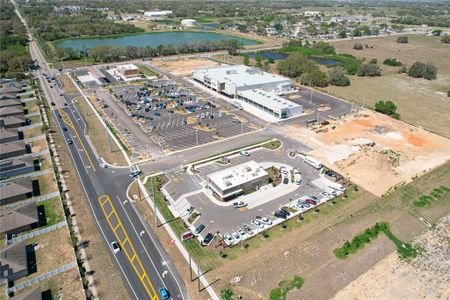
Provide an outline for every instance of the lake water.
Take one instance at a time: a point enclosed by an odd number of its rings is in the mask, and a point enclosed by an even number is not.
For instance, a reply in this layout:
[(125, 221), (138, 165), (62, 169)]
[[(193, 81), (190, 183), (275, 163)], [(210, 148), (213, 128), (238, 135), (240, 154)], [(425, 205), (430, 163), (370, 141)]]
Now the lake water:
[(324, 65), (333, 66), (337, 64), (338, 62), (334, 60), (320, 57), (318, 57), (311, 56), (307, 58), (319, 64)]
[(111, 38), (97, 38), (75, 39), (69, 39), (56, 43), (56, 47), (63, 48), (71, 48), (75, 50), (81, 50), (84, 48), (88, 49), (106, 45), (107, 46), (122, 46), (120, 47), (133, 46), (142, 47), (149, 46), (156, 48), (159, 44), (166, 45), (171, 44), (176, 47), (182, 44), (197, 41), (214, 41), (235, 39), (236, 40), (244, 45), (254, 45), (258, 43), (252, 40), (226, 35), (209, 32), (158, 32), (156, 33), (149, 33), (136, 35), (122, 36)]

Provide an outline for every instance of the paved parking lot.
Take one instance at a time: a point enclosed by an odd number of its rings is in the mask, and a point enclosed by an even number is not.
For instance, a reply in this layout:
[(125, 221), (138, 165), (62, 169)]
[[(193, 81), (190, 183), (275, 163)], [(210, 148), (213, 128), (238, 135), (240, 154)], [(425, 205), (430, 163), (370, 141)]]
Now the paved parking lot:
[[(230, 164), (225, 165), (213, 163), (197, 168), (198, 172), (195, 176), (184, 172), (179, 172), (171, 174), (167, 174), (171, 181), (166, 185), (164, 189), (176, 203), (171, 207), (179, 209), (182, 216), (185, 209), (189, 206), (193, 206), (201, 215), (194, 225), (205, 224), (206, 228), (202, 234), (204, 236), (210, 232), (215, 233), (218, 231), (222, 233), (231, 233), (241, 228), (245, 222), (247, 224), (257, 216), (266, 217), (275, 221), (274, 212), (282, 206), (289, 205), (289, 199), (293, 203), (301, 197), (307, 195), (318, 196), (323, 188), (315, 182), (322, 180), (319, 171), (308, 165), (299, 158), (291, 158), (286, 151), (272, 151), (260, 149), (262, 150), (252, 150), (249, 157), (245, 157), (238, 154), (230, 157)], [(263, 199), (259, 205), (251, 205), (250, 202), (247, 208), (236, 209), (229, 205), (234, 201), (232, 199), (227, 207), (214, 203), (202, 189), (206, 186), (206, 176), (211, 173), (242, 163), (249, 160), (253, 160), (261, 164), (265, 163), (266, 165), (277, 164), (289, 165), (300, 169), (302, 176), (302, 184), (288, 187), (290, 191), (279, 197), (275, 196), (271, 200)], [(306, 145), (304, 149), (299, 149), (299, 151), (308, 151)]]
[(215, 104), (214, 99), (201, 99), (190, 92), (180, 87), (174, 82), (170, 80), (150, 81), (148, 84), (128, 85), (111, 88), (112, 93), (119, 99), (132, 118), (138, 121), (142, 129), (149, 135), (153, 142), (159, 145), (166, 151), (176, 151), (245, 133), (255, 130), (256, 126)]

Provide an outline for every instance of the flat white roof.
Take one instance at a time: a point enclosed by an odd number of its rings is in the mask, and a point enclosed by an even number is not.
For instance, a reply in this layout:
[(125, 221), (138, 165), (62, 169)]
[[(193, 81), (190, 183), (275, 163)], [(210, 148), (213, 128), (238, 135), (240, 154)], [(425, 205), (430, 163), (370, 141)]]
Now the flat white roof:
[(293, 109), (300, 108), (301, 106), (289, 100), (283, 98), (279, 96), (272, 93), (267, 92), (260, 89), (254, 89), (252, 90), (239, 91), (238, 94), (239, 95), (252, 101), (262, 106), (269, 108), (273, 110), (280, 111), (284, 109)]
[(148, 11), (144, 12), (144, 15), (149, 16), (153, 16), (168, 15), (173, 14), (173, 11), (169, 10), (164, 10), (160, 11)]
[(135, 70), (139, 68), (136, 65), (132, 64), (123, 64), (125, 65), (120, 65), (116, 68), (119, 68), (125, 70)]
[(242, 86), (260, 84), (274, 83), (279, 82), (291, 82), (291, 80), (285, 77), (273, 74), (243, 65), (232, 65), (230, 66), (225, 66), (210, 68), (200, 69), (194, 72), (202, 73), (202, 74), (220, 82), (228, 82), (233, 84), (237, 86), (237, 87)]
[(257, 163), (252, 160), (211, 174), (210, 173), (207, 177), (217, 186), (223, 191), (232, 188), (268, 175), (268, 173)]

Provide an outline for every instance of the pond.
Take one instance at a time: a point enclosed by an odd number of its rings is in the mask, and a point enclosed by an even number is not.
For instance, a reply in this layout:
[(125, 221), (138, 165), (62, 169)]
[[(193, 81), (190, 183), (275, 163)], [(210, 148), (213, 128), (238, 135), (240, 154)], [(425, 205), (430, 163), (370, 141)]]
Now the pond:
[(172, 44), (175, 48), (176, 47), (182, 44), (197, 41), (209, 41), (230, 40), (234, 39), (243, 44), (244, 45), (254, 45), (259, 43), (253, 40), (227, 35), (210, 32), (180, 32), (162, 32), (120, 36), (116, 37), (97, 38), (66, 39), (55, 43), (55, 46), (59, 48), (71, 48), (75, 50), (78, 50), (94, 48), (100, 46), (119, 46), (123, 47), (130, 46), (143, 47), (150, 46), (154, 48), (161, 44), (166, 45)]
[(307, 58), (321, 65), (332, 66), (337, 65), (338, 62), (335, 60), (319, 57), (310, 56)]
[(248, 56), (253, 58), (259, 55), (260, 56), (264, 59), (273, 58), (271, 59), (277, 60), (281, 60), (287, 58), (288, 55), (283, 53), (269, 52), (263, 52), (259, 53), (254, 53), (248, 54)]

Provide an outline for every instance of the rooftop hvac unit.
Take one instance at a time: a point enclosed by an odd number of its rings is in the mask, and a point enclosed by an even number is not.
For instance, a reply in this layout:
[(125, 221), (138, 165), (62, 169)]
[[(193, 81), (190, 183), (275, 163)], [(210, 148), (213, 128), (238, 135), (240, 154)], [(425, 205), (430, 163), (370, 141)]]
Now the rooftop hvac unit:
[(232, 185), (231, 182), (226, 181), (225, 183), (225, 187), (226, 186), (228, 187)]

